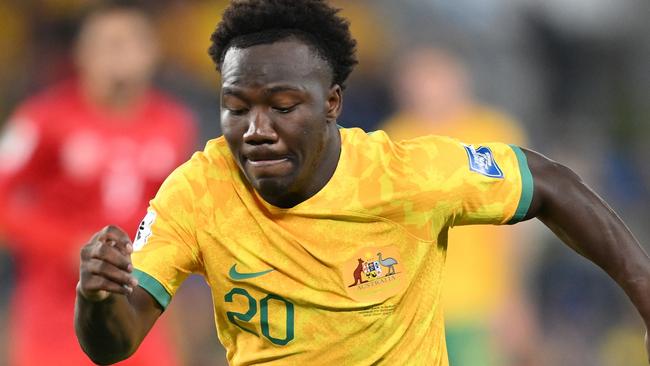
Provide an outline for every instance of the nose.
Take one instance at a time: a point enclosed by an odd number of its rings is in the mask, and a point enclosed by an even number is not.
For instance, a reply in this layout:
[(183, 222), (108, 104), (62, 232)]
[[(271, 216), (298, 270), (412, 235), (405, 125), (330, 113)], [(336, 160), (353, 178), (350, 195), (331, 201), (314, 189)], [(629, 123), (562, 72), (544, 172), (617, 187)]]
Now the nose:
[(243, 137), (244, 142), (252, 145), (271, 144), (277, 142), (278, 136), (273, 126), (273, 122), (265, 112), (264, 110), (259, 109), (253, 110), (249, 113), (250, 117), (248, 123), (248, 128)]

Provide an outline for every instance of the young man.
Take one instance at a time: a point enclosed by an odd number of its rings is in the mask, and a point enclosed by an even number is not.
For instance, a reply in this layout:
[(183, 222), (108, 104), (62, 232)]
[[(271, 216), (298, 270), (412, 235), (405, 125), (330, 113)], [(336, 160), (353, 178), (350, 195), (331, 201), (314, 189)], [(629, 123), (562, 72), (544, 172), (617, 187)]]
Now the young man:
[(97, 363), (111, 363), (128, 357), (138, 346), (188, 273), (203, 273), (212, 288), (217, 329), (232, 364), (372, 364), (447, 365), (440, 295), (448, 228), (455, 225), (513, 223), (537, 216), (570, 246), (600, 266), (622, 286), (646, 321), (650, 323), (650, 260), (619, 218), (570, 170), (531, 151), (500, 143), (471, 147), (449, 138), (431, 136), (395, 144), (382, 131), (368, 134), (360, 130), (339, 128), (335, 122), (341, 111), (344, 82), (356, 62), (347, 22), (322, 0), (233, 1), (213, 36), (210, 53), (222, 73), (222, 127), (224, 134), (170, 175), (152, 202), (132, 245), (122, 230), (111, 225), (98, 233), (82, 251), (75, 319), (76, 332), (85, 351)]

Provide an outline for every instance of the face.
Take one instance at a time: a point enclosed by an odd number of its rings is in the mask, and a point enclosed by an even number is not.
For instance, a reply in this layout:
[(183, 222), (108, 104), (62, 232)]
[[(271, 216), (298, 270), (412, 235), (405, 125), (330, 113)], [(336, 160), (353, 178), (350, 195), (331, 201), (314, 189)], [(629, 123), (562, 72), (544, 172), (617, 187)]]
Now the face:
[(243, 48), (232, 48), (227, 51), (222, 65), (221, 120), (223, 134), (241, 170), (247, 179), (266, 201), (280, 207), (290, 207), (308, 198), (325, 185), (335, 170), (340, 150), (340, 142), (336, 123), (341, 107), (341, 88), (337, 85), (331, 86), (331, 69), (311, 48), (301, 41), (289, 39), (272, 43)]
[(436, 120), (444, 117), (447, 112), (465, 105), (470, 97), (468, 78), (462, 63), (451, 54), (443, 50), (428, 48), (422, 48), (411, 51), (403, 57), (395, 74), (395, 90), (399, 105), (410, 112), (420, 116), (425, 120)]
[(109, 97), (122, 91), (141, 87), (148, 84), (154, 71), (158, 53), (154, 32), (148, 18), (134, 11), (126, 10), (115, 10), (90, 17), (83, 26), (77, 42), (77, 64), (83, 81), (92, 87), (92, 91), (100, 98)]

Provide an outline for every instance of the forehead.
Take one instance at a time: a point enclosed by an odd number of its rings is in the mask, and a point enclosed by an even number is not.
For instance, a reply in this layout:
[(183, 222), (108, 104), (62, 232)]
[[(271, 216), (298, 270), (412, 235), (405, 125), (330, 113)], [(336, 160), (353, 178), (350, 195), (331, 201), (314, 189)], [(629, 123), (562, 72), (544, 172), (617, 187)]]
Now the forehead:
[(139, 30), (150, 30), (151, 26), (149, 19), (143, 14), (135, 10), (125, 9), (114, 9), (92, 15), (82, 24), (82, 32), (97, 32), (106, 29), (130, 27)]
[(223, 87), (237, 86), (244, 87), (252, 87), (278, 83), (301, 84), (312, 81), (329, 84), (331, 77), (331, 73), (327, 64), (311, 47), (304, 43), (296, 40), (286, 40), (267, 44), (256, 45), (245, 48), (231, 47), (225, 55), (221, 69)]
[(82, 26), (77, 41), (82, 45), (91, 45), (98, 42), (102, 43), (124, 41), (128, 40), (131, 41), (152, 42), (154, 37), (152, 26), (149, 20), (145, 15), (138, 12), (126, 9), (115, 9), (108, 12), (91, 15)]

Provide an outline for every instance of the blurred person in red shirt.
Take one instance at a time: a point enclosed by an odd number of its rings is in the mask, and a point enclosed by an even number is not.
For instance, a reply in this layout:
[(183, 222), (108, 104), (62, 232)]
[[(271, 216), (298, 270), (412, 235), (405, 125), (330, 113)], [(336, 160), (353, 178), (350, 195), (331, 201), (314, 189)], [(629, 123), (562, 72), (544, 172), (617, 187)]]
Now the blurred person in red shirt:
[[(78, 251), (105, 222), (116, 222), (134, 234), (149, 202), (166, 176), (178, 165), (187, 159), (195, 144), (196, 128), (192, 116), (184, 106), (152, 87), (151, 83), (158, 57), (156, 37), (151, 20), (143, 10), (130, 2), (109, 2), (92, 8), (82, 22), (76, 41), (75, 58), (78, 74), (74, 79), (59, 83), (27, 99), (13, 113), (0, 138), (0, 231), (15, 261), (16, 281), (9, 316), (9, 365), (92, 365), (78, 344), (70, 315), (74, 312), (75, 287), (78, 277)], [(158, 324), (132, 358), (122, 365), (152, 366), (177, 365), (175, 352), (164, 330), (164, 324)]]

